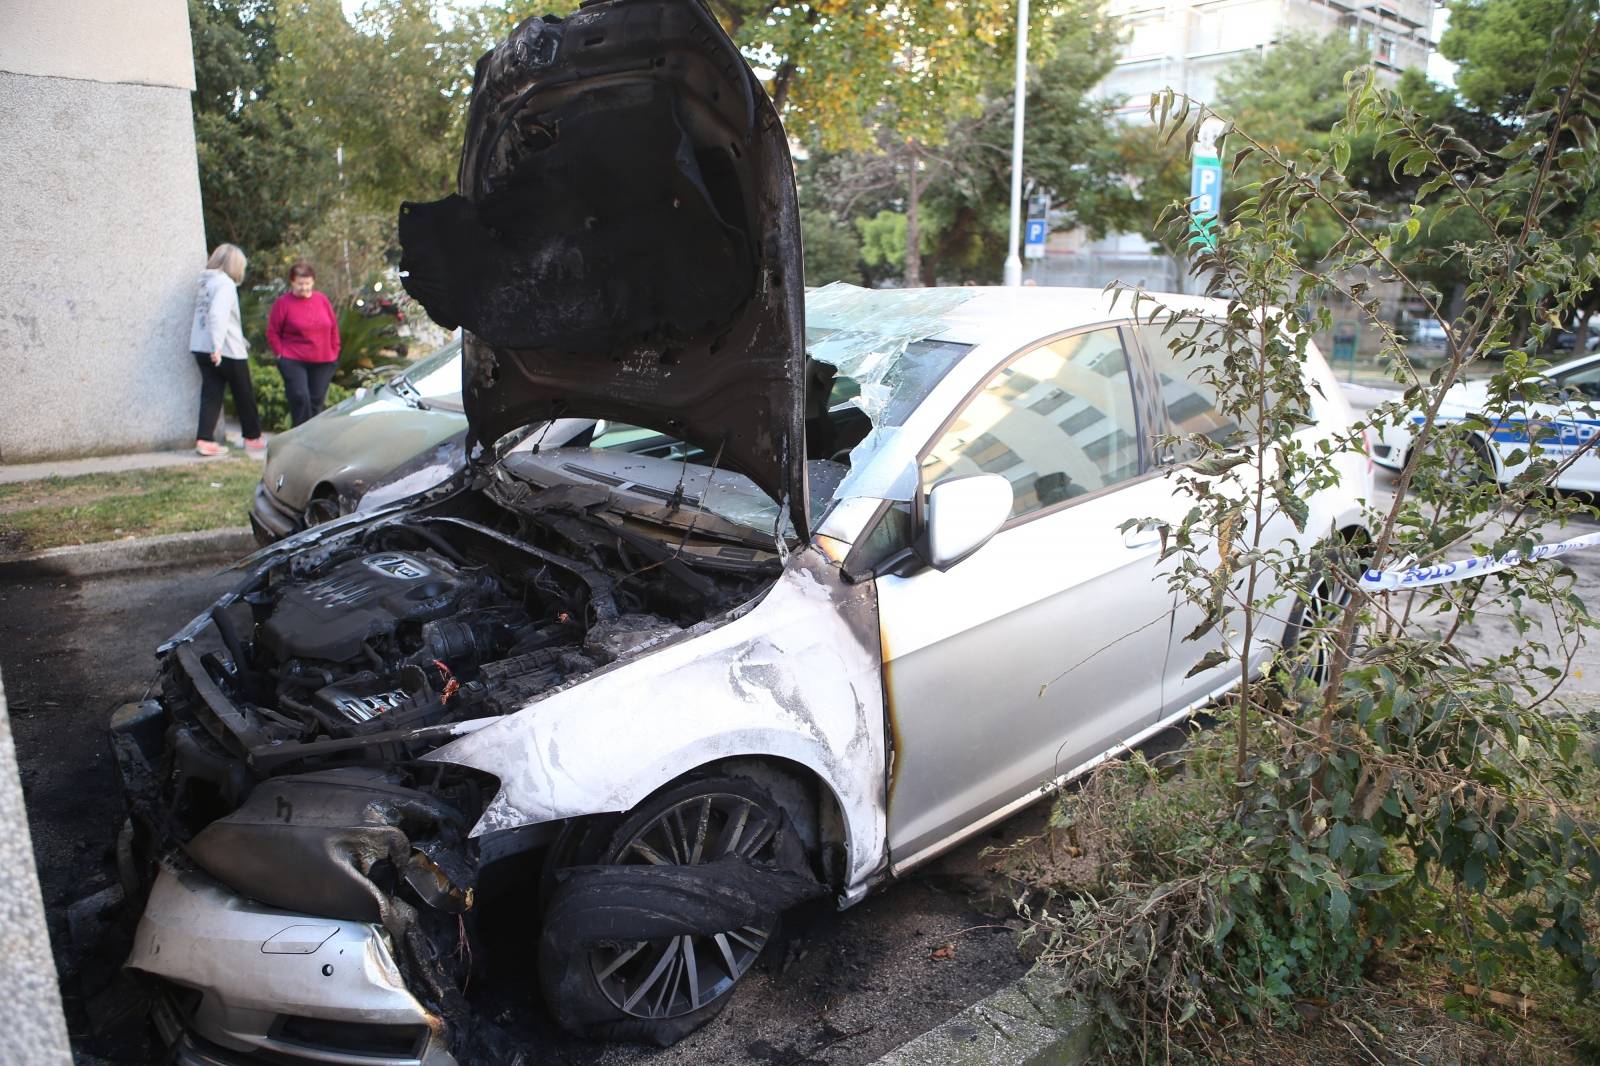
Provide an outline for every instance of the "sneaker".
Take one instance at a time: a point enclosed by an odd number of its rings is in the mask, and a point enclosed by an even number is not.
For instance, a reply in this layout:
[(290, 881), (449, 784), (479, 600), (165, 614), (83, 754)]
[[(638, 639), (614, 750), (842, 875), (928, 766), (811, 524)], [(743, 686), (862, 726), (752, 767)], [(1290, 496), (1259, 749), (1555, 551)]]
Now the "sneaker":
[(218, 456), (224, 454), (228, 449), (212, 441), (206, 440), (197, 440), (196, 445), (196, 450), (200, 455), (208, 457)]
[(244, 438), (243, 441), (244, 446), (247, 451), (257, 452), (265, 450), (266, 443), (263, 437), (258, 436), (254, 438)]

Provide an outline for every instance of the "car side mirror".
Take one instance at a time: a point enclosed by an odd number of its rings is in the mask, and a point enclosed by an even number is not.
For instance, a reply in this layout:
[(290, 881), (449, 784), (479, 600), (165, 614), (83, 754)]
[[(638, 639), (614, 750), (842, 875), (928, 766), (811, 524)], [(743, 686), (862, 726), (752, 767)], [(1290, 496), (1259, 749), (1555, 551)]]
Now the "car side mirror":
[(1010, 482), (998, 474), (985, 473), (942, 481), (934, 485), (928, 495), (922, 556), (936, 570), (944, 571), (977, 551), (1003, 526), (1009, 517), (1013, 502), (1013, 491)]

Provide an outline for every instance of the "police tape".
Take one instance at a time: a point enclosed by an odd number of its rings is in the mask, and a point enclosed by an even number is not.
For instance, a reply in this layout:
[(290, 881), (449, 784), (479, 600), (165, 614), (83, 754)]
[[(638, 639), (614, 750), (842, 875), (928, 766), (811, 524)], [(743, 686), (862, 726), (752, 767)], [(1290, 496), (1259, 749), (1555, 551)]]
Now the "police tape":
[(1388, 592), (1415, 589), (1461, 581), (1498, 572), (1526, 562), (1532, 562), (1555, 557), (1579, 550), (1600, 546), (1600, 533), (1594, 533), (1563, 541), (1536, 546), (1525, 555), (1514, 550), (1500, 556), (1482, 556), (1466, 560), (1411, 567), (1404, 570), (1366, 570), (1358, 583), (1362, 590), (1368, 592)]

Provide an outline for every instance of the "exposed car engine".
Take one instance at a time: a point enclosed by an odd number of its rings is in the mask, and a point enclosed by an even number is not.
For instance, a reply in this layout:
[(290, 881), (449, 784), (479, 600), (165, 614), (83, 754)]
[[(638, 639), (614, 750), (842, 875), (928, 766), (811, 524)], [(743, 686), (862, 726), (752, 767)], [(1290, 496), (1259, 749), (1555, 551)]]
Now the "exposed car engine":
[[(483, 713), (493, 688), (503, 704), (508, 684), (529, 694), (602, 663), (582, 649), (583, 629), (555, 596), (538, 612), (534, 597), (513, 595), (485, 566), (459, 566), (434, 550), (377, 552), (348, 558), (312, 580), (286, 587), (257, 628), (257, 661), (275, 683), (276, 706), (313, 733), (337, 736), (423, 725)], [(666, 632), (678, 627), (661, 617), (654, 622)]]
[(166, 832), (183, 841), (245, 801), (256, 782), (268, 777), (352, 766), (400, 766), (448, 739), (454, 722), (515, 712), (537, 696), (673, 636), (756, 595), (776, 572), (773, 559), (743, 547), (722, 560), (690, 552), (555, 492), (505, 509), (476, 493), (462, 494), (437, 511), (414, 513), (295, 555), (238, 591), (233, 603), (210, 612), (221, 647), (180, 641), (163, 657), (162, 692), (166, 714), (124, 724), (122, 736), (170, 755), (146, 795), (179, 817), (161, 819)]

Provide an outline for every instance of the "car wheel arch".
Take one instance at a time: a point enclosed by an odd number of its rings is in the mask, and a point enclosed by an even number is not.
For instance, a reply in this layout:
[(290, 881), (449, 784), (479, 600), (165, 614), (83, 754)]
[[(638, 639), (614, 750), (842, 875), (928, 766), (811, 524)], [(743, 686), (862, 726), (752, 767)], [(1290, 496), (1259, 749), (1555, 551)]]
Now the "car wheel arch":
[(345, 498), (331, 482), (324, 480), (316, 484), (309, 495), (305, 509), (305, 519), (308, 526), (322, 524), (348, 513), (350, 509)]
[(722, 777), (743, 777), (764, 788), (787, 814), (815, 871), (834, 896), (841, 895), (847, 887), (850, 828), (841, 798), (822, 774), (802, 762), (776, 755), (754, 753), (716, 759), (680, 773), (647, 792), (625, 810), (575, 816), (562, 821), (542, 863), (541, 898), (547, 897), (557, 871), (591, 848), (595, 841), (609, 836), (632, 813), (649, 805), (659, 796), (698, 780)]

